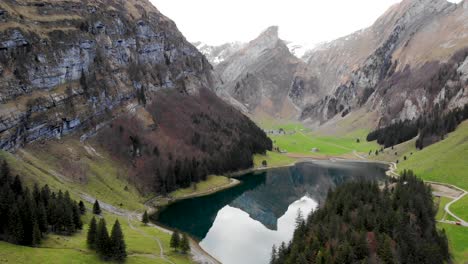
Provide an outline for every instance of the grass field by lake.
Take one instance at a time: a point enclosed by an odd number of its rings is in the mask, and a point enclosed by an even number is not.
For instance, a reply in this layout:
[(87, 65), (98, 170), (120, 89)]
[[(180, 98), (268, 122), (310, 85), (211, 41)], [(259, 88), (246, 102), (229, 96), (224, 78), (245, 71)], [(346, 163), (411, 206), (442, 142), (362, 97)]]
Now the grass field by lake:
[(185, 196), (191, 195), (199, 193), (203, 193), (214, 189), (223, 187), (229, 185), (231, 181), (228, 177), (223, 176), (219, 176), (211, 175), (209, 176), (208, 176), (206, 181), (204, 181), (194, 184), (190, 187), (182, 189), (179, 189), (175, 191), (170, 193), (169, 196), (178, 199), (176, 198), (181, 198)]
[[(380, 149), (379, 145), (374, 142), (367, 142), (365, 139), (367, 135), (367, 131), (361, 130), (353, 132), (347, 135), (336, 137), (327, 136), (316, 134), (306, 128), (302, 124), (292, 123), (288, 123), (284, 124), (277, 124), (263, 129), (279, 131), (279, 129), (285, 130), (285, 134), (269, 134), (275, 146), (279, 147), (280, 149), (289, 153), (322, 155), (341, 155), (351, 153), (355, 150), (356, 152), (367, 153), (371, 150)], [(313, 149), (317, 149), (317, 152), (313, 152)]]
[(468, 260), (468, 228), (449, 224), (442, 223), (438, 223), (437, 226), (442, 229), (445, 229), (449, 242), (450, 251), (456, 264), (465, 264)]
[(267, 166), (269, 167), (273, 167), (284, 166), (292, 164), (295, 160), (295, 159), (287, 157), (287, 156), (276, 152), (272, 152), (268, 151), (265, 155), (259, 155), (261, 154), (254, 155), (254, 166), (255, 168), (259, 168), (263, 167), (262, 161), (266, 161), (267, 162)]

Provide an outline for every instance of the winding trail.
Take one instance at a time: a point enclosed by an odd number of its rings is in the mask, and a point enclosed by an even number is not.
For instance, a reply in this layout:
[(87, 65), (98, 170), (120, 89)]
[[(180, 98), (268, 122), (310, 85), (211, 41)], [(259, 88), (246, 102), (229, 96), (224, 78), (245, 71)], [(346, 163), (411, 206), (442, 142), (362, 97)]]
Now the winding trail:
[[(448, 214), (457, 220), (459, 222), (445, 220), (445, 215), (442, 220), (438, 220), (438, 222), (460, 225), (461, 226), (468, 227), (468, 222), (467, 222), (450, 211), (450, 206), (455, 203), (461, 199), (466, 195), (468, 195), (467, 191), (457, 186), (449, 184), (431, 181), (424, 181), (427, 183), (434, 185), (439, 185), (458, 190), (460, 193), (457, 198), (443, 193), (438, 193), (438, 195), (449, 198), (453, 200), (445, 205), (444, 210), (446, 214)], [(399, 177), (399, 174), (395, 171), (397, 171), (397, 164), (394, 162), (386, 162), (390, 164), (390, 167), (386, 174), (391, 177)], [(353, 154), (360, 159), (368, 161), (373, 161), (368, 159), (360, 154), (355, 150), (353, 150)]]
[[(426, 181), (426, 182), (431, 184), (432, 185), (438, 185), (447, 187), (455, 189), (459, 191), (460, 191), (460, 193), (457, 198), (449, 195), (445, 195), (442, 193), (438, 193), (440, 197), (441, 196), (449, 198), (453, 200), (446, 204), (444, 208), (445, 213), (451, 216), (456, 219), (459, 223), (458, 225), (466, 227), (468, 227), (468, 222), (456, 215), (450, 210), (450, 206), (452, 205), (461, 199), (466, 195), (468, 195), (467, 191), (457, 186), (444, 183), (437, 182), (431, 181)], [(454, 221), (445, 220), (445, 214), (444, 217), (439, 222), (452, 224), (456, 224), (456, 222)]]

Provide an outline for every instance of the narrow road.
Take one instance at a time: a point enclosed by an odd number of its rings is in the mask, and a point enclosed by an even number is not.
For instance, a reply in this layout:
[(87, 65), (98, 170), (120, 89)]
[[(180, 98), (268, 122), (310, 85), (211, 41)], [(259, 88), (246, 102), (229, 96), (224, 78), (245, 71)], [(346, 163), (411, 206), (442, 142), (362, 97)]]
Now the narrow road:
[[(461, 226), (468, 227), (468, 222), (454, 214), (450, 209), (450, 206), (455, 203), (461, 199), (466, 195), (468, 195), (468, 192), (460, 187), (448, 184), (430, 181), (425, 181), (431, 184), (446, 186), (452, 188), (459, 190), (461, 194), (457, 197), (455, 198), (451, 196), (440, 194), (440, 195), (448, 198), (453, 199), (453, 200), (445, 205), (444, 210), (445, 212), (454, 218), (459, 222)], [(438, 222), (440, 222), (453, 224), (457, 224), (453, 221), (442, 220)], [(445, 218), (446, 217), (442, 218), (445, 219)]]

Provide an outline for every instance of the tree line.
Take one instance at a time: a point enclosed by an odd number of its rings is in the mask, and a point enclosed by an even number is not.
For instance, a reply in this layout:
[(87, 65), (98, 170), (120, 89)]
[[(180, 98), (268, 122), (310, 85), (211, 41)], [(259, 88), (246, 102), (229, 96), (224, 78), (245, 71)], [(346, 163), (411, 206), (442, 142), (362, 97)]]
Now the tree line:
[(83, 202), (78, 203), (70, 198), (68, 191), (64, 193), (62, 191), (52, 192), (47, 184), (40, 189), (36, 183), (31, 193), (30, 189), (24, 186), (19, 176), (12, 177), (7, 161), (3, 161), (0, 168), (0, 239), (11, 243), (28, 246), (38, 246), (47, 233), (51, 232), (63, 235), (70, 235), (82, 228), (81, 215), (86, 211)]
[(374, 182), (359, 181), (345, 184), (328, 193), (326, 201), (323, 206), (315, 211), (305, 220), (298, 219), (292, 241), (288, 244), (282, 243), (277, 250), (274, 246), (270, 263), (292, 263), (296, 264), (309, 263), (434, 263), (446, 263), (451, 261), (445, 231), (436, 229), (435, 217), (436, 211), (433, 201), (430, 187), (426, 185), (410, 171), (405, 171), (400, 178), (383, 187)]
[(454, 109), (443, 115), (444, 106), (437, 103), (433, 110), (420, 116), (417, 120), (410, 120), (400, 121), (374, 131), (368, 134), (367, 141), (372, 141), (377, 140), (378, 143), (386, 148), (396, 145), (414, 138), (419, 135), (418, 139), (416, 141), (416, 147), (421, 150), (425, 147), (444, 139), (447, 134), (453, 132), (460, 123), (468, 119), (468, 104), (461, 108)]

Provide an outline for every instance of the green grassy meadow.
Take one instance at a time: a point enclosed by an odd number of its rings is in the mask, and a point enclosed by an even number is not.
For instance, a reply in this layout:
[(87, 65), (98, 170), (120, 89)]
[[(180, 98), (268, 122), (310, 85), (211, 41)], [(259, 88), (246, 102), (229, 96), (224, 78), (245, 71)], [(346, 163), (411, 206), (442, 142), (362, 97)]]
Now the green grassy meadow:
[(452, 201), (452, 199), (445, 197), (437, 197), (435, 198), (434, 199), (434, 203), (438, 205), (438, 208), (437, 213), (435, 219), (438, 220), (442, 220), (445, 215), (445, 211), (444, 209), (445, 205), (451, 201)]
[(450, 208), (451, 212), (466, 221), (468, 221), (468, 195), (465, 195), (462, 199), (451, 205)]
[[(365, 139), (367, 135), (367, 131), (363, 130), (357, 130), (345, 135), (333, 137), (315, 133), (306, 128), (302, 124), (296, 123), (290, 123), (280, 124), (276, 123), (261, 127), (267, 130), (278, 130), (282, 128), (286, 133), (285, 135), (269, 135), (275, 146), (289, 153), (317, 155), (335, 155), (337, 156), (352, 153), (354, 150), (361, 153), (367, 153), (371, 150), (379, 149), (379, 145), (374, 142), (367, 142)], [(314, 148), (318, 149), (318, 152), (312, 152)]]
[(254, 155), (254, 166), (255, 168), (259, 168), (263, 167), (262, 162), (265, 161), (267, 162), (267, 166), (271, 167), (286, 166), (291, 164), (295, 162), (295, 159), (288, 157), (285, 155), (276, 152), (272, 152), (268, 151), (265, 155)]
[(420, 151), (416, 151), (411, 155), (403, 153), (399, 156), (406, 155), (408, 159), (405, 161), (401, 160), (398, 166), (400, 171), (404, 169), (412, 169), (417, 175), (425, 180), (435, 181), (452, 184), (462, 188), (468, 191), (468, 121), (465, 121), (452, 133), (444, 140), (429, 146)]
[(436, 224), (440, 229), (444, 229), (448, 237), (450, 250), (455, 264), (466, 264), (468, 260), (468, 228), (449, 224), (441, 223)]

